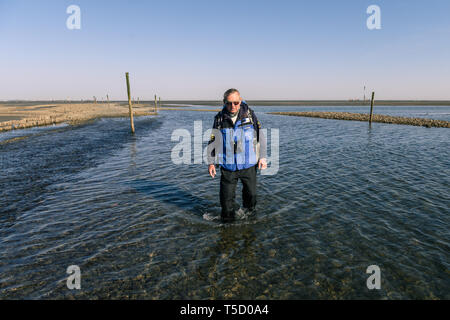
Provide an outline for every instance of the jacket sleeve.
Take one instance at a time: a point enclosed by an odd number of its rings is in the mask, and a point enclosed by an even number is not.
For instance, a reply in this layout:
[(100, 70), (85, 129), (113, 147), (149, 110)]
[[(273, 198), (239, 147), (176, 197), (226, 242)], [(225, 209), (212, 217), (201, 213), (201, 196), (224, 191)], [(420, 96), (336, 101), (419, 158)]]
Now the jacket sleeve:
[(258, 141), (260, 145), (259, 150), (260, 150), (260, 154), (259, 158), (267, 158), (267, 143), (266, 138), (263, 132), (261, 124), (253, 110), (251, 110), (252, 117), (257, 135), (257, 141)]
[(217, 134), (218, 126), (218, 116), (216, 115), (214, 119), (214, 121), (212, 129), (213, 129), (211, 134), (210, 139), (208, 143), (207, 152), (207, 157), (208, 165), (213, 164), (214, 164), (215, 160), (215, 143), (216, 139), (215, 135)]

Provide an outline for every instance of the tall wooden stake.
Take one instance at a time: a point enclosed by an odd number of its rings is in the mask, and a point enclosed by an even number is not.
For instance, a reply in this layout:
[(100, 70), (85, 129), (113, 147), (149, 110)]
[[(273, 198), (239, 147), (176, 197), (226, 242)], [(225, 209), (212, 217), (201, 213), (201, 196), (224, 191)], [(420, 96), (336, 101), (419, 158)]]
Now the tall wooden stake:
[(131, 131), (134, 135), (135, 132), (133, 116), (133, 112), (132, 107), (130, 89), (129, 78), (129, 74), (130, 73), (126, 72), (126, 80), (128, 97), (129, 111), (131, 127)]
[(371, 105), (370, 112), (369, 123), (371, 126), (372, 122), (373, 113), (374, 97), (374, 92), (372, 92)]
[(157, 96), (155, 93), (155, 113), (157, 113)]

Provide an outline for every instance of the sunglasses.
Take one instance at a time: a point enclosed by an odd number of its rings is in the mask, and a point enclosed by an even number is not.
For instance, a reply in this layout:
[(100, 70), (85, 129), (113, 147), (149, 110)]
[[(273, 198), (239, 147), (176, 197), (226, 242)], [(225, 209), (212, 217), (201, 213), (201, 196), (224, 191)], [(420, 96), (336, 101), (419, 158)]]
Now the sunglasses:
[(225, 103), (227, 106), (231, 106), (233, 104), (234, 106), (238, 106), (241, 102), (240, 101), (236, 101), (232, 102), (228, 101)]

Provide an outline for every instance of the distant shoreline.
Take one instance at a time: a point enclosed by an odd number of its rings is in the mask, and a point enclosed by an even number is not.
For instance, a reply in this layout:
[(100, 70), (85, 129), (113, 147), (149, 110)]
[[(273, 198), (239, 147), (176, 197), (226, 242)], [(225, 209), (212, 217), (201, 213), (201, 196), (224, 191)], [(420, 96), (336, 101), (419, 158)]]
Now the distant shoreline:
[[(41, 103), (28, 101), (17, 101), (0, 104), (0, 132), (33, 127), (49, 125), (66, 122), (75, 123), (102, 117), (129, 117), (128, 102), (118, 102), (110, 101), (110, 103), (101, 102), (93, 103), (87, 101), (82, 103), (64, 102)], [(170, 110), (199, 111), (203, 112), (210, 111), (219, 112), (222, 106), (221, 101), (162, 101), (159, 110)], [(362, 101), (330, 101), (326, 100), (320, 101), (277, 101), (273, 100), (259, 101), (248, 101), (251, 106), (331, 106), (368, 106)], [(373, 122), (395, 123), (439, 127), (450, 127), (449, 122), (429, 119), (422, 119), (402, 118), (376, 115)], [(351, 120), (368, 121), (360, 114), (348, 114), (340, 112), (289, 112), (283, 114), (291, 115)], [(450, 106), (450, 101), (385, 101), (376, 101), (376, 106)], [(134, 106), (134, 116), (154, 115), (154, 102), (142, 101)], [(185, 108), (189, 106), (194, 107), (210, 107), (199, 109)]]
[[(250, 106), (370, 106), (370, 100), (286, 100), (246, 100)], [(450, 100), (375, 100), (375, 105), (382, 106), (450, 106)], [(3, 106), (29, 106), (39, 104), (83, 104), (94, 103), (91, 101), (82, 101), (78, 100), (66, 101), (56, 100), (38, 101), (16, 100), (12, 100), (10, 101), (0, 101), (0, 108)], [(219, 100), (161, 100), (161, 105), (168, 105), (172, 106), (177, 105), (182, 106), (191, 105), (214, 106), (221, 106), (224, 104)], [(110, 103), (126, 104), (128, 101), (120, 100), (110, 101)], [(141, 100), (139, 104), (148, 104), (153, 105), (154, 101), (149, 101)]]
[[(246, 100), (247, 103), (252, 106), (326, 106), (370, 106), (370, 100), (362, 101), (364, 100), (286, 100)], [(375, 100), (374, 104), (380, 106), (450, 106), (450, 101), (432, 100)], [(181, 106), (186, 105), (200, 105), (221, 106), (224, 104), (220, 101), (199, 100), (195, 101), (183, 100), (161, 100), (162, 105), (175, 105), (177, 104)]]

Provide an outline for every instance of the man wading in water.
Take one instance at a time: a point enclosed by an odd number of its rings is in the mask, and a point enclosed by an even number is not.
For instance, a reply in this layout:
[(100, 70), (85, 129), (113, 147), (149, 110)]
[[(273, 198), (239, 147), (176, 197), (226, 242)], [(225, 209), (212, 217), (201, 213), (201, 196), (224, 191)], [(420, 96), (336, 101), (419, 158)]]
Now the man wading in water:
[(262, 170), (267, 168), (266, 155), (266, 147), (265, 138), (262, 134), (261, 130), (261, 125), (256, 116), (253, 110), (249, 108), (246, 102), (241, 99), (239, 91), (235, 89), (230, 89), (225, 92), (223, 100), (224, 104), (223, 108), (215, 117), (213, 126), (213, 130), (209, 144), (208, 152), (209, 174), (213, 179), (216, 174), (216, 164), (221, 166), (220, 195), (220, 201), (222, 209), (221, 216), (223, 222), (232, 222), (235, 218), (235, 212), (237, 208), (235, 205), (235, 192), (238, 179), (240, 179), (243, 185), (242, 194), (244, 209), (251, 212), (255, 209), (256, 203), (256, 172), (257, 168)]

